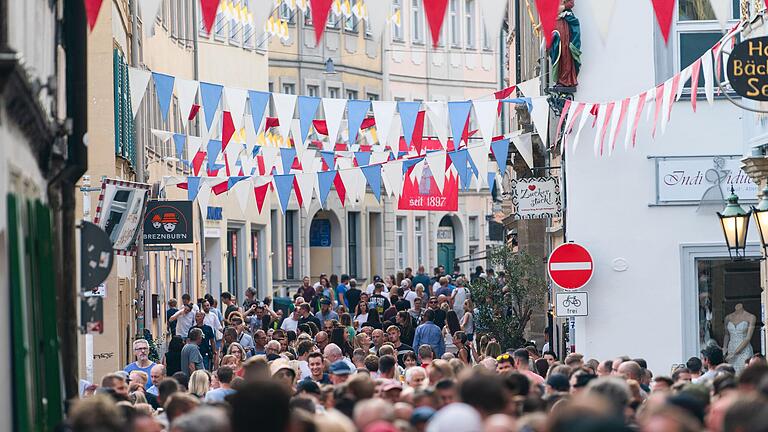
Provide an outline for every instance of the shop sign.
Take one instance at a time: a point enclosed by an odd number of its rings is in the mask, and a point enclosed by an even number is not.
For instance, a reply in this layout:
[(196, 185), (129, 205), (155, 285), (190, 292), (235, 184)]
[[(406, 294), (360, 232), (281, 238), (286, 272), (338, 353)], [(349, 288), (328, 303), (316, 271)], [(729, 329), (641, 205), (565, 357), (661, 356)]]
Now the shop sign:
[(135, 254), (135, 247), (139, 229), (143, 217), (150, 188), (150, 184), (137, 183), (114, 179), (105, 179), (102, 183), (102, 188), (94, 222), (107, 233), (113, 245), (113, 249), (119, 254)]
[(451, 173), (446, 175), (444, 182), (442, 194), (434, 181), (428, 169), (425, 168), (420, 179), (411, 180), (410, 175), (406, 175), (404, 179), (402, 193), (398, 202), (398, 210), (445, 211), (458, 211), (458, 178)]
[(729, 56), (727, 66), (727, 72), (730, 84), (734, 91), (741, 96), (750, 99), (760, 101), (768, 101), (768, 37), (758, 37), (743, 41), (734, 47)]
[(562, 211), (559, 180), (559, 177), (539, 177), (537, 178), (528, 178), (512, 180), (512, 200), (515, 207), (515, 211), (514, 215), (515, 219), (534, 219), (562, 217)]
[(758, 188), (741, 168), (741, 156), (691, 156), (689, 157), (667, 157), (655, 158), (656, 164), (656, 204), (709, 204), (722, 205), (732, 186), (743, 202), (754, 201), (758, 194)]
[(556, 297), (555, 312), (557, 317), (565, 317), (588, 316), (588, 296), (587, 292), (567, 292), (565, 293), (556, 293)]
[(453, 227), (440, 226), (442, 227), (438, 227), (436, 238), (438, 243), (454, 243), (453, 232)]
[(143, 237), (145, 245), (166, 244), (186, 244), (193, 243), (193, 234), (192, 201), (163, 201), (153, 200), (148, 202), (147, 206), (147, 210), (144, 217), (144, 230)]
[(315, 219), (311, 222), (310, 231), (310, 247), (331, 247), (331, 227), (330, 220), (326, 219)]
[(220, 238), (221, 236), (221, 232), (220, 228), (214, 227), (206, 227), (204, 233), (206, 238)]

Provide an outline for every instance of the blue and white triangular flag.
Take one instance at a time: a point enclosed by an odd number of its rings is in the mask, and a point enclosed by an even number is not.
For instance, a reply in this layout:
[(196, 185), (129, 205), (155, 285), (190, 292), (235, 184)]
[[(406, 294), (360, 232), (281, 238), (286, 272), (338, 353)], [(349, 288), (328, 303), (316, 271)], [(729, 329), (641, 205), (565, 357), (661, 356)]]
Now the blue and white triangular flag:
[(321, 99), (317, 97), (305, 96), (299, 96), (298, 101), (299, 115), (301, 134), (302, 145), (306, 140), (310, 129), (321, 101)]
[(381, 194), (381, 165), (369, 165), (361, 168), (362, 171), (371, 189), (377, 200), (380, 202)]
[(273, 176), (273, 179), (281, 207), (282, 213), (285, 214), (288, 204), (293, 186), (294, 178), (294, 174), (288, 174), (286, 175), (277, 175)]
[(210, 139), (207, 146), (208, 170), (215, 170), (215, 162), (222, 150), (222, 143), (220, 140), (216, 140)]
[(160, 73), (154, 72), (152, 74), (155, 84), (159, 106), (163, 121), (167, 121), (171, 98), (173, 93), (174, 83), (175, 78), (172, 76)]
[(487, 181), (489, 188), (490, 193), (494, 193), (493, 192), (495, 185), (496, 177), (496, 173), (494, 172), (490, 172), (488, 173), (487, 174)]
[(371, 105), (371, 101), (365, 100), (349, 100), (347, 105), (348, 113), (348, 121), (349, 141), (350, 145), (356, 143), (358, 134), (362, 124), (366, 117)]
[(493, 154), (499, 168), (499, 173), (503, 176), (506, 171), (507, 160), (509, 149), (510, 142), (509, 139), (504, 139), (493, 142), (491, 145), (491, 150)]
[(330, 191), (337, 173), (336, 169), (328, 171), (318, 172), (319, 199), (322, 207), (325, 207), (325, 204)]
[(201, 178), (196, 176), (192, 176), (187, 178), (187, 183), (188, 201), (194, 201), (196, 198), (200, 189), (201, 183)]
[(332, 151), (320, 151), (321, 156), (325, 162), (328, 168), (328, 170), (333, 170), (335, 167), (335, 153)]
[(261, 124), (268, 105), (270, 100), (270, 93), (257, 91), (249, 91), (249, 100), (251, 113), (254, 129), (254, 133), (258, 135)]
[(280, 155), (283, 168), (283, 174), (290, 174), (294, 159), (296, 156), (296, 148), (280, 148)]
[(448, 102), (449, 117), (451, 126), (454, 145), (454, 149), (457, 149), (461, 141), (463, 133), (471, 112), (472, 104), (470, 101), (462, 101), (458, 102)]
[(398, 104), (398, 110), (400, 114), (403, 131), (403, 136), (408, 147), (410, 147), (420, 106), (422, 102), (410, 102), (400, 101)]
[(175, 145), (175, 151), (176, 157), (180, 160), (184, 160), (186, 155), (185, 153), (186, 135), (175, 133), (173, 137)]
[(463, 149), (448, 153), (450, 156), (455, 169), (456, 169), (460, 180), (462, 184), (465, 182), (465, 177), (471, 177), (469, 174), (467, 165), (468, 153), (467, 149)]
[(221, 99), (223, 88), (221, 85), (204, 82), (200, 82), (200, 93), (202, 101), (202, 107), (204, 111), (207, 129), (211, 128), (213, 121)]
[(353, 153), (355, 154), (355, 158), (359, 167), (361, 167), (366, 166), (370, 164), (371, 157), (371, 153), (369, 152), (360, 151)]

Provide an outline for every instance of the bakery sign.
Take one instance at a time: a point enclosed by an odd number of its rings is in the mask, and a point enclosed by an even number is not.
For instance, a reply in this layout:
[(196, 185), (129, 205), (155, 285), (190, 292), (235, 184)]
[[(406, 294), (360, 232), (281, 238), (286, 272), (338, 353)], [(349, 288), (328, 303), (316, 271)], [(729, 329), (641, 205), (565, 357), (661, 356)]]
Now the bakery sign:
[(656, 205), (695, 205), (710, 204), (718, 206), (723, 205), (732, 188), (742, 201), (754, 201), (758, 194), (758, 188), (741, 168), (741, 156), (686, 156), (682, 157), (654, 157), (656, 173)]
[(512, 181), (512, 200), (515, 207), (515, 211), (514, 215), (515, 219), (532, 219), (562, 217), (562, 211), (560, 187), (559, 177), (538, 177), (536, 178), (525, 178)]
[(193, 243), (193, 234), (192, 201), (162, 201), (154, 200), (148, 202), (144, 218), (144, 230), (143, 237), (145, 245), (166, 244), (182, 244)]
[(768, 37), (756, 37), (744, 41), (735, 46), (728, 57), (727, 70), (730, 85), (736, 93), (746, 98), (759, 101), (768, 101)]

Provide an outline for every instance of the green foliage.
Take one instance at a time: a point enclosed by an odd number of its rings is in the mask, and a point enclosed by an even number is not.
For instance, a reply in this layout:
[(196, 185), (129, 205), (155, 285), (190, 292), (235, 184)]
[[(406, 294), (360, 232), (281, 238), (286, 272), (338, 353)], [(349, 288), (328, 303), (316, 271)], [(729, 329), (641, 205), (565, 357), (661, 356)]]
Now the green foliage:
[(492, 334), (500, 344), (503, 350), (520, 347), (525, 341), (525, 330), (534, 311), (543, 307), (547, 291), (547, 285), (543, 275), (543, 264), (540, 259), (523, 252), (515, 252), (510, 248), (505, 246), (494, 249), (489, 255), (490, 264), (497, 274), (501, 271), (505, 271), (505, 278), (488, 279), (479, 278), (472, 282), (470, 289), (477, 311), (475, 318), (478, 331)]

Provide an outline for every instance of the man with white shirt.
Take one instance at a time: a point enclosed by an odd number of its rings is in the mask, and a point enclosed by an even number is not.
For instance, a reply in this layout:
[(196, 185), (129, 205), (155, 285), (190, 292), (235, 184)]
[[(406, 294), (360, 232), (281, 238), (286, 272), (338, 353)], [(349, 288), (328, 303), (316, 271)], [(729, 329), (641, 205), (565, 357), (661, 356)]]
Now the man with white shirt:
[(169, 321), (177, 321), (176, 330), (176, 335), (182, 337), (185, 341), (188, 337), (189, 331), (195, 324), (195, 315), (198, 310), (197, 305), (191, 302), (191, 297), (186, 293), (182, 295), (182, 306), (179, 311), (170, 317)]
[(304, 340), (297, 345), (296, 351), (298, 363), (300, 371), (300, 375), (299, 380), (302, 380), (311, 377), (311, 371), (308, 364), (308, 358), (311, 353), (314, 352), (314, 343), (310, 340)]
[(404, 290), (403, 299), (410, 302), (410, 307), (413, 308), (414, 306), (414, 301), (417, 297), (416, 292), (411, 289), (411, 280), (407, 278), (401, 282), (401, 286)]
[(202, 303), (202, 307), (204, 314), (205, 312), (204, 324), (210, 326), (214, 330), (217, 347), (220, 346), (220, 343), (223, 336), (223, 327), (220, 320), (218, 316), (212, 308), (210, 302), (206, 300)]
[(296, 307), (290, 315), (284, 319), (280, 327), (283, 331), (292, 331), (296, 332), (298, 327), (299, 321), (300, 316), (298, 307)]

